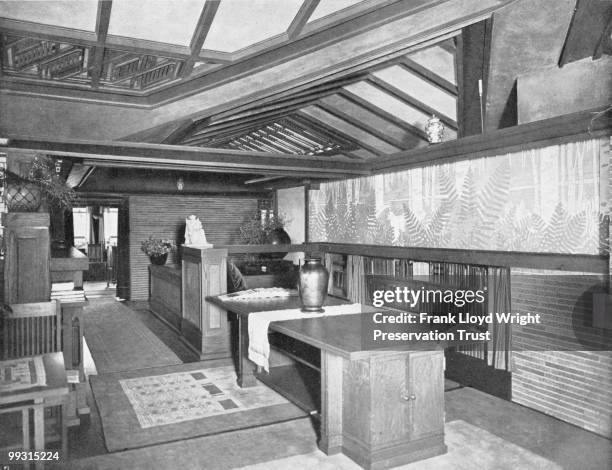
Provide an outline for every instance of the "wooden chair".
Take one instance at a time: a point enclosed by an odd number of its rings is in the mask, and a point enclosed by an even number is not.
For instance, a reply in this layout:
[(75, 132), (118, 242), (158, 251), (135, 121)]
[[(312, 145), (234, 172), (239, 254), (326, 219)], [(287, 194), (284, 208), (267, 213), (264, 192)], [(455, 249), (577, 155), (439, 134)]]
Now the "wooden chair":
[(5, 310), (3, 321), (4, 350), (3, 357), (7, 359), (36, 355), (53, 352), (62, 351), (62, 320), (61, 305), (59, 301), (16, 304)]
[[(62, 312), (60, 300), (53, 300), (49, 302), (14, 304), (4, 310), (2, 321), (3, 327), (3, 359), (12, 359), (63, 351), (62, 330)], [(52, 406), (42, 410), (46, 414), (45, 421), (50, 428), (59, 427), (57, 434), (47, 432), (47, 441), (52, 442), (58, 440), (62, 443), (62, 448), (66, 449), (66, 437), (67, 421), (65, 412)], [(29, 429), (27, 419), (27, 409), (34, 409), (30, 406), (19, 410), (22, 414), (23, 444), (29, 447)], [(0, 412), (18, 411), (17, 408), (8, 408)]]

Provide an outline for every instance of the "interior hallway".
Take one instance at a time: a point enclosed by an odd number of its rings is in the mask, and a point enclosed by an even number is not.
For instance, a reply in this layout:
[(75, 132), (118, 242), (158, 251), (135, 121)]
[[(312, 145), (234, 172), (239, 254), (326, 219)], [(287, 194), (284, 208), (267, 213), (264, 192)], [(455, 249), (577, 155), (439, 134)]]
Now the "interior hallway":
[[(582, 470), (601, 470), (612, 469), (612, 441), (516, 404), (499, 399), (470, 388), (454, 387), (450, 386), (445, 394), (446, 406), (446, 439), (449, 450), (448, 454), (401, 467), (412, 470), (474, 468), (476, 464), (483, 469), (530, 469), (534, 468)], [(70, 469), (154, 469), (158, 468), (213, 469), (225, 469), (245, 467), (261, 469), (309, 468), (338, 469), (346, 470), (360, 468), (344, 455), (326, 456), (316, 448), (316, 434), (309, 417), (267, 426), (204, 437), (200, 437), (113, 453), (106, 452), (99, 414), (89, 388), (88, 399), (91, 406), (91, 416), (83, 419), (80, 427), (71, 429), (69, 435)], [(124, 355), (121, 363), (115, 366), (107, 362), (105, 368), (143, 368), (159, 361), (159, 350), (169, 350), (162, 362), (171, 363), (174, 357), (180, 362), (196, 362), (196, 357), (167, 327), (146, 309), (146, 303), (122, 303), (132, 308), (124, 311), (130, 326), (141, 330), (129, 332), (132, 337), (146, 336), (148, 342), (155, 343), (153, 351), (141, 351), (140, 357), (131, 365)], [(104, 316), (110, 305), (107, 300), (91, 300), (86, 315)], [(142, 357), (151, 357), (151, 364), (143, 364)], [(97, 354), (93, 351), (94, 362)], [(54, 468), (67, 468), (63, 465)]]

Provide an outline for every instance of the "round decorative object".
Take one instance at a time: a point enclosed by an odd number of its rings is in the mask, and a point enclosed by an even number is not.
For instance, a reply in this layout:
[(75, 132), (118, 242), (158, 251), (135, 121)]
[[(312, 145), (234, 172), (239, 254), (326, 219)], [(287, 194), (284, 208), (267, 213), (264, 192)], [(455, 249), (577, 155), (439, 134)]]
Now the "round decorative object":
[(304, 264), (300, 267), (298, 286), (303, 312), (323, 312), (322, 306), (326, 298), (327, 294), (329, 276), (329, 272), (318, 258), (304, 259)]
[(34, 184), (8, 184), (5, 193), (5, 200), (8, 211), (13, 212), (35, 212), (40, 207), (42, 200), (42, 194), (40, 189)]
[(168, 253), (163, 253), (165, 254), (157, 255), (150, 255), (149, 257), (152, 264), (157, 265), (163, 265), (167, 262)]
[[(291, 239), (287, 232), (282, 228), (278, 228), (273, 230), (272, 230), (266, 239), (266, 244), (278, 245), (291, 244)], [(287, 255), (287, 252), (275, 252), (271, 253), (264, 253), (267, 258), (279, 259)]]
[(441, 143), (443, 138), (445, 129), (444, 125), (441, 121), (436, 115), (432, 115), (432, 117), (428, 119), (425, 129), (427, 136), (428, 141), (430, 144)]

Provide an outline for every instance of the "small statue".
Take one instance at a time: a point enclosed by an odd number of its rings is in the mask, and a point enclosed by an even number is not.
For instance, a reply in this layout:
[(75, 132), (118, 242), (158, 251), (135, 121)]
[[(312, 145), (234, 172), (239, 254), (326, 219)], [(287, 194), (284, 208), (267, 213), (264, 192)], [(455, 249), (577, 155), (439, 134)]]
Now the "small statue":
[(186, 219), (185, 242), (185, 246), (192, 246), (202, 248), (211, 248), (213, 245), (207, 242), (204, 230), (201, 221), (195, 215), (191, 215)]

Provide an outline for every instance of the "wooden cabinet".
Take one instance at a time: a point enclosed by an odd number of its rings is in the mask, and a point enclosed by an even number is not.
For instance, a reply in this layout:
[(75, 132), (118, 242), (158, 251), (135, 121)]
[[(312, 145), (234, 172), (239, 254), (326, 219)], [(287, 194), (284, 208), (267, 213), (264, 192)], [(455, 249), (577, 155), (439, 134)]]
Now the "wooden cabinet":
[(447, 452), (444, 442), (444, 360), (443, 351), (397, 351), (399, 352), (375, 353), (366, 359), (344, 361), (342, 375), (343, 403), (348, 405), (343, 406), (342, 427), (342, 451), (365, 468), (387, 468)]
[(226, 311), (206, 301), (205, 296), (216, 295), (227, 292), (227, 249), (202, 249), (191, 247), (184, 247), (182, 259), (182, 307), (181, 332), (184, 338), (200, 355), (200, 359), (209, 359), (227, 357), (231, 356), (230, 328), (228, 324)]
[(6, 213), (4, 219), (6, 255), (4, 271), (4, 302), (9, 304), (48, 301), (50, 297), (51, 288), (50, 275), (50, 249), (49, 226), (50, 222), (48, 213)]
[(150, 294), (149, 299), (151, 311), (154, 313), (178, 332), (180, 332), (182, 319), (181, 298), (181, 268), (176, 265), (150, 265)]

